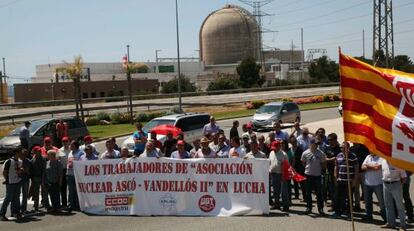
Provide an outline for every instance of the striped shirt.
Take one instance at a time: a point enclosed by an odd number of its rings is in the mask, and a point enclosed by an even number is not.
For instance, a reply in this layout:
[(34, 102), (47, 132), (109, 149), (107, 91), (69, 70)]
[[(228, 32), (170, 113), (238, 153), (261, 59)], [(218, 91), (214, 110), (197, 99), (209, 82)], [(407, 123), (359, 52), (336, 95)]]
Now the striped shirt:
[(351, 153), (350, 151), (348, 160), (349, 168), (349, 178), (348, 180), (347, 171), (347, 162), (344, 154), (342, 152), (337, 155), (336, 160), (336, 165), (338, 173), (337, 177), (337, 181), (349, 181), (354, 179), (356, 169), (360, 168), (359, 167), (357, 156), (353, 153)]

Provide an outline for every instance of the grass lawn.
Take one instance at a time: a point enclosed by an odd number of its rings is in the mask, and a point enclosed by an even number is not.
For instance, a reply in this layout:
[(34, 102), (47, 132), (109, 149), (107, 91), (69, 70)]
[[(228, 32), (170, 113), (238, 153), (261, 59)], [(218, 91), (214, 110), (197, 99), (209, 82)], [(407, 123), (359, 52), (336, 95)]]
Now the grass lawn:
[(116, 124), (112, 125), (102, 125), (88, 126), (88, 128), (89, 132), (94, 139), (98, 139), (115, 136), (123, 134), (130, 133), (132, 134), (136, 129), (134, 125), (128, 124)]

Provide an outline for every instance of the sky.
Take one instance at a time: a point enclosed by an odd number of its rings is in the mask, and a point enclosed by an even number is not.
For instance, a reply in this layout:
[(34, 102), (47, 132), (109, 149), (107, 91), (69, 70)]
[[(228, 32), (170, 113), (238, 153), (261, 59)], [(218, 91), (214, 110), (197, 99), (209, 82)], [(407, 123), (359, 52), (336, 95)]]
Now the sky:
[[(0, 0), (0, 57), (6, 58), (6, 71), (11, 83), (24, 82), (27, 78), (35, 76), (35, 66), (40, 64), (59, 63), (63, 61), (72, 61), (74, 56), (81, 55), (85, 62), (120, 62), (126, 51), (126, 45), (129, 44), (131, 61), (155, 61), (155, 49), (160, 49), (159, 57), (176, 57), (177, 52), (176, 47), (175, 0)], [(264, 28), (273, 31), (264, 35), (264, 47), (275, 47), (281, 49), (290, 49), (292, 41), (297, 50), (301, 48), (300, 27), (304, 29), (304, 49), (315, 48), (324, 48), (328, 50), (328, 56), (335, 61), (338, 56), (338, 46), (342, 47), (342, 52), (354, 56), (362, 56), (363, 52), (362, 30), (365, 30), (365, 50), (367, 58), (372, 56), (372, 42), (373, 0), (274, 0), (261, 9), (270, 15), (262, 19)], [(179, 9), (180, 51), (182, 57), (198, 57), (200, 27), (204, 19), (213, 11), (221, 8), (226, 4), (235, 4), (252, 11), (251, 7), (237, 0), (178, 0)], [(395, 55), (404, 54), (414, 58), (414, 47), (410, 44), (414, 37), (414, 15), (414, 0), (393, 0)]]

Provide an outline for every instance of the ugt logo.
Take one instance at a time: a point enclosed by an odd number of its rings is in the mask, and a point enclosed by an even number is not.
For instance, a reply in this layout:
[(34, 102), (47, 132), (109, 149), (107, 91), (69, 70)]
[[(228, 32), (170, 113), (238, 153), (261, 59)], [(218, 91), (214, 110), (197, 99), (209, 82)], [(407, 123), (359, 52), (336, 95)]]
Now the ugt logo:
[(393, 145), (392, 147), (393, 157), (411, 162), (414, 162), (414, 79), (410, 79), (405, 77), (396, 77), (393, 82), (393, 86), (401, 93), (402, 99), (400, 104), (399, 111), (395, 117), (393, 121), (392, 129), (393, 139)]
[(212, 211), (213, 210), (214, 210), (216, 203), (214, 197), (213, 197), (209, 195), (205, 195), (201, 197), (200, 197), (198, 205), (199, 205), (200, 210), (207, 213)]

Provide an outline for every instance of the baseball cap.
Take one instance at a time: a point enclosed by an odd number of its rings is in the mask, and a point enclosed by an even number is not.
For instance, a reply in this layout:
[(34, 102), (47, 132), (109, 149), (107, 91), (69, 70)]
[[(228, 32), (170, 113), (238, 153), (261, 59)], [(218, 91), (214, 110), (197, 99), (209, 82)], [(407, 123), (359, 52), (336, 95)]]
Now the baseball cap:
[(271, 150), (275, 150), (280, 147), (281, 143), (279, 140), (276, 140), (272, 142), (271, 145)]
[(88, 135), (84, 137), (84, 141), (87, 142), (88, 141), (92, 142), (93, 140), (91, 136), (89, 135)]
[(51, 142), (52, 141), (51, 137), (46, 136), (45, 138), (44, 136), (44, 142)]
[(253, 124), (252, 123), (248, 123), (246, 126), (247, 129), (252, 129), (253, 128)]
[(35, 146), (32, 148), (32, 152), (41, 152), (41, 147), (39, 146)]
[(178, 140), (177, 143), (177, 145), (184, 145), (185, 144), (183, 140)]
[(69, 137), (66, 136), (62, 138), (62, 142), (68, 142), (69, 141)]

